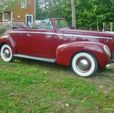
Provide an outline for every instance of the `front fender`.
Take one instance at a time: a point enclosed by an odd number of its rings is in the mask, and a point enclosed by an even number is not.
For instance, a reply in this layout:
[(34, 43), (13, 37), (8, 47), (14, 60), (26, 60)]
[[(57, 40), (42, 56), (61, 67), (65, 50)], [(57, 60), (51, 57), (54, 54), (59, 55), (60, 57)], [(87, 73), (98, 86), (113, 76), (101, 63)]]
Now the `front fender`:
[(56, 61), (59, 65), (60, 64), (64, 65), (69, 66), (74, 55), (80, 52), (86, 52), (91, 54), (95, 56), (97, 60), (100, 67), (103, 68), (109, 63), (110, 58), (105, 52), (104, 48), (104, 44), (99, 43), (95, 42), (89, 42), (83, 41), (85, 42), (77, 42), (60, 45), (57, 49), (56, 54)]

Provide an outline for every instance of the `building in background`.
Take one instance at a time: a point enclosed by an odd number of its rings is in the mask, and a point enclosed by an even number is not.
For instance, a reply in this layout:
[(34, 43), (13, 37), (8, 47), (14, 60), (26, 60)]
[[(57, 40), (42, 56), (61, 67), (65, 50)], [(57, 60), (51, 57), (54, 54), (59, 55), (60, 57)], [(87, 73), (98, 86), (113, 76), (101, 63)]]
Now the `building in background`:
[(20, 23), (18, 22), (23, 23), (21, 22), (26, 23), (24, 24), (28, 26), (29, 24), (34, 22), (36, 15), (36, 0), (20, 0), (22, 1), (14, 6), (11, 7), (15, 7), (11, 9), (13, 10), (9, 10), (1, 13), (0, 16), (0, 22), (3, 23), (9, 23), (16, 22)]

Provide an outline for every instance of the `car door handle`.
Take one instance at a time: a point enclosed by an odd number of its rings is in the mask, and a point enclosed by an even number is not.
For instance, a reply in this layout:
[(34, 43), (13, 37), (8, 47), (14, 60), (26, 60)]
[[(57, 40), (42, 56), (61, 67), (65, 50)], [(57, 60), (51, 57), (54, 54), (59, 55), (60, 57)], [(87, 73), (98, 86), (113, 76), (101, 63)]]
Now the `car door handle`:
[(31, 37), (31, 34), (27, 34), (27, 36)]

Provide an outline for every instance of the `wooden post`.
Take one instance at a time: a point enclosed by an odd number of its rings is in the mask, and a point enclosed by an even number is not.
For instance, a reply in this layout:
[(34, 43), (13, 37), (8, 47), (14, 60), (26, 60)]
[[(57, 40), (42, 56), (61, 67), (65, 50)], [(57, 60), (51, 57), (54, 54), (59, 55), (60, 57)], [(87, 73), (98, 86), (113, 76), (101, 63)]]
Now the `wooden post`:
[(103, 30), (101, 31), (106, 31), (106, 22), (103, 22)]
[(97, 22), (97, 31), (99, 31), (99, 24)]
[(75, 0), (71, 0), (72, 13), (72, 27), (76, 28), (76, 7)]
[(110, 22), (110, 31), (113, 31), (113, 22)]

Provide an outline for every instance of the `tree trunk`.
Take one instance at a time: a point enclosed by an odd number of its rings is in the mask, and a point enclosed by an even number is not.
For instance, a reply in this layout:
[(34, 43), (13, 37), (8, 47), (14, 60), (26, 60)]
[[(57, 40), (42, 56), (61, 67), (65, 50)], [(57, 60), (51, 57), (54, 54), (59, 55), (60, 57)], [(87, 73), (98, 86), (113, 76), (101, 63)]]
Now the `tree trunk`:
[(72, 13), (72, 27), (76, 28), (76, 7), (75, 0), (71, 0)]

